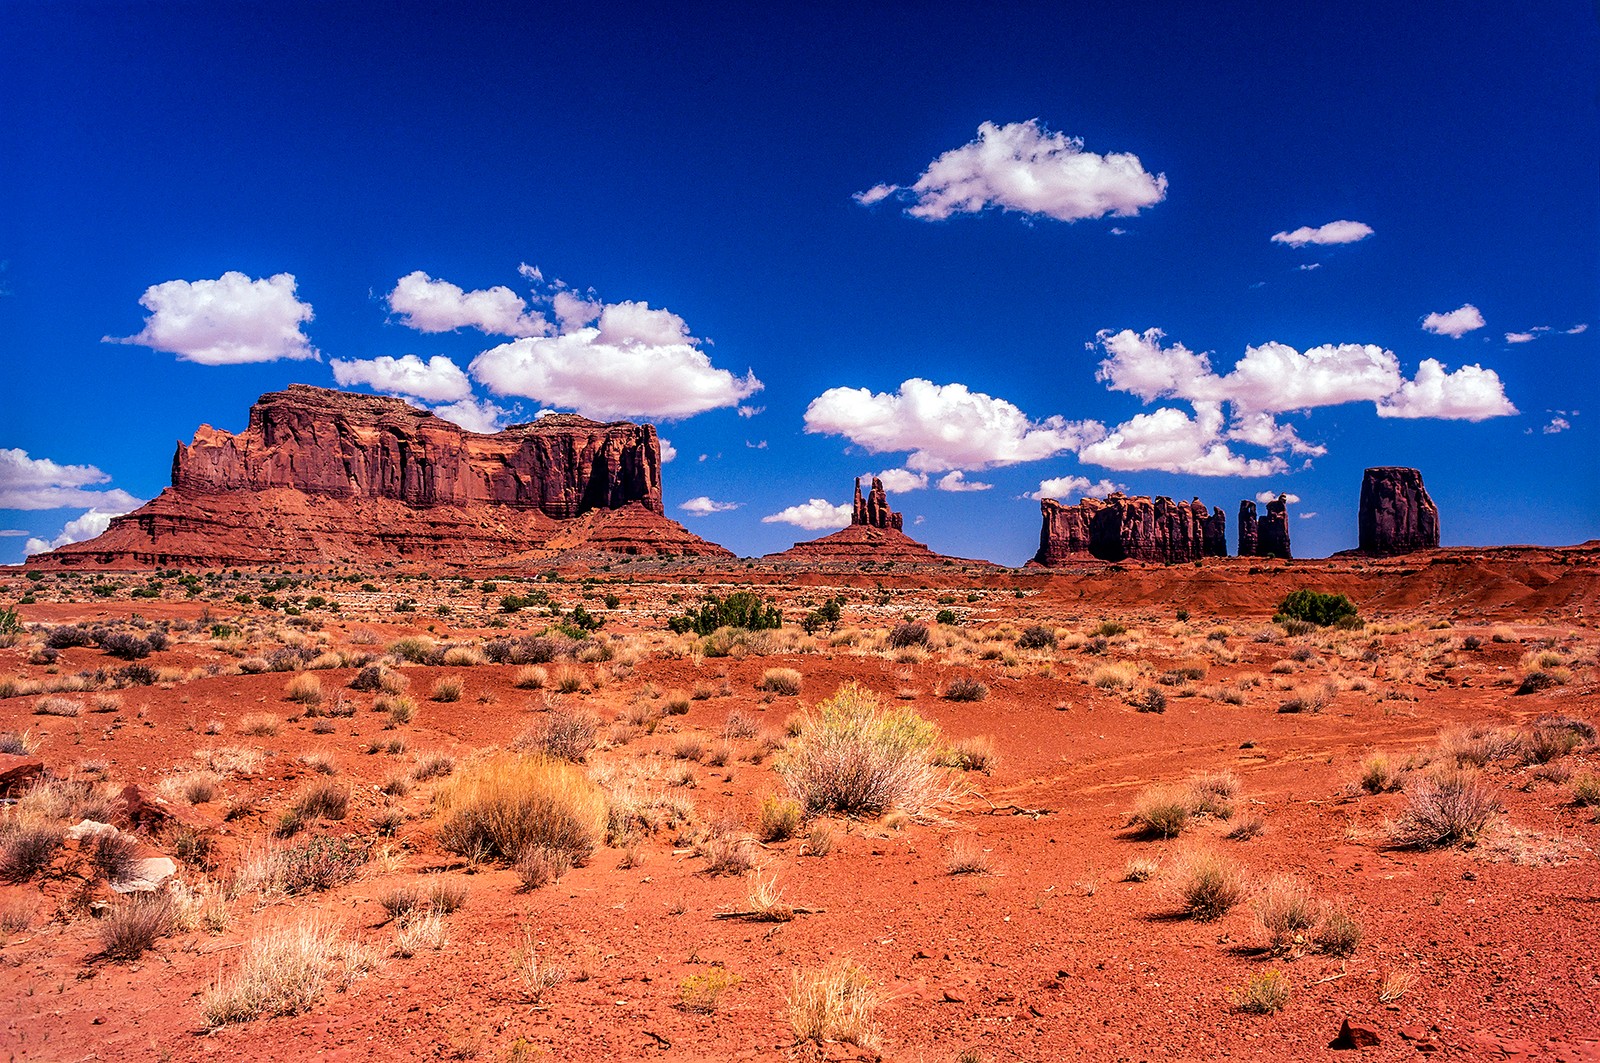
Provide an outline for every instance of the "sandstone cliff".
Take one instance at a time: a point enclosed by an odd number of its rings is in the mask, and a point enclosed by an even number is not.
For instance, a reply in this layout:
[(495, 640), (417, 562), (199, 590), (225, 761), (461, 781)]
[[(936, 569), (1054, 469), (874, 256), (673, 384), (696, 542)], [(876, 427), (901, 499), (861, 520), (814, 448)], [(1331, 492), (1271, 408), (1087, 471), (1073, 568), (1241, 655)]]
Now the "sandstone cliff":
[(1360, 495), (1358, 522), (1359, 551), (1372, 556), (1394, 556), (1422, 549), (1438, 548), (1440, 541), (1438, 508), (1425, 490), (1419, 469), (1400, 467), (1374, 467), (1365, 470)]
[(1185, 504), (1166, 497), (1129, 497), (1116, 492), (1103, 502), (1089, 497), (1070, 507), (1051, 499), (1041, 500), (1042, 524), (1040, 546), (1033, 562), (1046, 566), (1093, 558), (1108, 561), (1134, 560), (1162, 563), (1176, 563), (1226, 555), (1226, 515), (1219, 509), (1209, 509), (1197, 499)]
[(1278, 498), (1267, 503), (1265, 514), (1259, 518), (1255, 556), (1292, 559), (1286, 496), (1280, 494)]
[(623, 422), (605, 424), (570, 415), (553, 415), (490, 435), (472, 433), (399, 400), (297, 385), (263, 396), (251, 409), (248, 427), (237, 435), (202, 425), (191, 444), (179, 444), (173, 463), (173, 485), (146, 506), (114, 521), (105, 535), (59, 549), (39, 559), (58, 565), (123, 567), (311, 564), (395, 560), (468, 566), (547, 561), (559, 552), (592, 550), (651, 555), (733, 556), (662, 515), (659, 444), (654, 427)]

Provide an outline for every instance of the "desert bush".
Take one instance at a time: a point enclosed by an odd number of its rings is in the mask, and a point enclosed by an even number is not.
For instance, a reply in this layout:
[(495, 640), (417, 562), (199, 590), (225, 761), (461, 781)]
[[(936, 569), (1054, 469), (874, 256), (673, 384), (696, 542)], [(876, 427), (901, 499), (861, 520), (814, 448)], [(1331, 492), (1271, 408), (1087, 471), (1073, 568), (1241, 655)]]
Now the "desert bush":
[(989, 874), (994, 870), (990, 853), (970, 838), (961, 838), (956, 841), (947, 855), (946, 868), (950, 875)]
[(576, 763), (583, 762), (596, 743), (600, 726), (600, 718), (590, 710), (556, 710), (544, 716), (513, 742), (513, 748), (524, 752), (539, 753), (554, 759)]
[(733, 628), (753, 631), (782, 628), (782, 616), (776, 605), (764, 602), (760, 595), (747, 591), (739, 591), (722, 598), (708, 592), (698, 611), (692, 610), (668, 621), (668, 626), (674, 633), (692, 633), (708, 637), (721, 628)]
[(1245, 985), (1233, 991), (1231, 997), (1233, 1004), (1239, 1011), (1257, 1014), (1272, 1014), (1282, 1009), (1289, 999), (1290, 987), (1288, 978), (1274, 968), (1250, 976)]
[(585, 684), (582, 672), (574, 667), (564, 666), (557, 670), (553, 678), (553, 686), (556, 691), (563, 694), (579, 693), (585, 689)]
[(543, 667), (535, 666), (525, 666), (518, 669), (513, 680), (513, 686), (518, 689), (537, 690), (544, 688), (549, 682), (548, 672)]
[(721, 998), (725, 991), (740, 982), (739, 976), (730, 974), (723, 966), (714, 966), (703, 972), (688, 976), (679, 983), (680, 1007), (686, 1011), (699, 1014), (712, 1014), (716, 1012)]
[(487, 659), (483, 652), (472, 646), (452, 646), (445, 650), (441, 662), (444, 666), (473, 667), (482, 665), (487, 663)]
[(812, 1041), (820, 1045), (833, 1041), (852, 1044), (871, 1050), (878, 1042), (878, 1033), (875, 1018), (879, 997), (865, 971), (848, 959), (838, 961), (823, 969), (795, 972), (787, 1002), (788, 1017), (798, 1041)]
[(90, 850), (90, 862), (92, 867), (109, 882), (120, 883), (130, 878), (139, 864), (139, 844), (134, 838), (114, 829), (100, 832)]
[(1362, 932), (1360, 925), (1343, 909), (1328, 905), (1322, 913), (1312, 939), (1317, 950), (1325, 954), (1340, 957), (1346, 957), (1353, 953), (1361, 940)]
[(73, 625), (62, 625), (50, 629), (46, 635), (44, 641), (46, 647), (58, 650), (88, 646), (93, 643), (93, 636), (87, 629)]
[(76, 717), (81, 713), (83, 706), (81, 702), (77, 700), (53, 695), (48, 695), (38, 699), (34, 705), (34, 714), (44, 716), (67, 717)]
[(956, 702), (975, 702), (983, 700), (987, 697), (989, 690), (986, 684), (970, 676), (960, 676), (948, 683), (944, 690), (944, 699)]
[(15, 882), (25, 881), (48, 867), (62, 843), (63, 833), (58, 825), (40, 822), (31, 822), (14, 819), (0, 823), (0, 880)]
[(166, 892), (133, 897), (110, 909), (100, 920), (98, 932), (103, 952), (113, 960), (135, 961), (160, 938), (173, 930), (175, 913), (172, 899)]
[(729, 741), (754, 738), (759, 734), (760, 729), (756, 720), (739, 710), (735, 710), (726, 717), (723, 729), (724, 738)]
[(803, 821), (803, 810), (797, 801), (770, 795), (763, 798), (758, 811), (758, 835), (763, 842), (772, 842), (787, 840), (797, 833)]
[(457, 676), (444, 676), (435, 681), (432, 688), (431, 699), (436, 702), (451, 703), (459, 701), (464, 689), (464, 682)]
[(389, 647), (389, 653), (398, 659), (417, 664), (427, 664), (431, 662), (436, 651), (434, 643), (429, 639), (417, 636), (407, 636), (398, 640)]
[(388, 718), (387, 727), (392, 728), (411, 723), (415, 718), (416, 704), (410, 697), (395, 695), (380, 695), (374, 702), (375, 709), (386, 714)]
[(1358, 613), (1357, 607), (1343, 594), (1326, 594), (1306, 589), (1299, 589), (1286, 596), (1279, 605), (1273, 620), (1280, 622), (1284, 619), (1297, 620), (1323, 627), (1355, 621)]
[(263, 737), (270, 737), (278, 734), (282, 721), (277, 715), (266, 713), (248, 714), (241, 718), (238, 727), (239, 733), (246, 736)]
[(530, 848), (517, 860), (515, 869), (523, 888), (529, 891), (536, 890), (557, 883), (571, 867), (571, 861), (567, 853), (535, 845)]
[(1498, 804), (1494, 796), (1471, 772), (1456, 771), (1420, 780), (1409, 789), (1407, 803), (1400, 816), (1389, 828), (1391, 838), (1398, 846), (1426, 848), (1464, 844), (1476, 838), (1493, 818)]
[(978, 735), (958, 740), (941, 753), (938, 761), (947, 766), (990, 775), (998, 763), (994, 737), (987, 735)]
[(1188, 825), (1190, 817), (1189, 803), (1184, 794), (1169, 787), (1160, 786), (1147, 788), (1138, 798), (1130, 820), (1146, 836), (1165, 838), (1177, 837)]
[(434, 778), (447, 776), (453, 772), (456, 764), (455, 758), (450, 754), (438, 751), (418, 755), (410, 777), (419, 782)]
[(1054, 649), (1057, 645), (1057, 638), (1054, 629), (1039, 625), (1031, 625), (1023, 630), (1018, 636), (1015, 643), (1020, 649)]
[(930, 641), (929, 631), (926, 625), (913, 622), (903, 622), (896, 625), (889, 631), (886, 642), (890, 649), (901, 649), (911, 647), (927, 648)]
[(1442, 733), (1439, 742), (1440, 756), (1457, 767), (1483, 768), (1492, 762), (1519, 757), (1522, 749), (1520, 734), (1514, 730), (1480, 725), (1469, 728), (1453, 728)]
[(1111, 663), (1096, 667), (1090, 675), (1089, 680), (1090, 684), (1100, 689), (1131, 689), (1137, 677), (1137, 670), (1134, 665), (1126, 663)]
[(1525, 763), (1544, 764), (1568, 755), (1585, 742), (1594, 740), (1595, 730), (1588, 722), (1564, 717), (1543, 717), (1525, 730), (1522, 736), (1522, 758)]
[(1305, 886), (1293, 878), (1283, 877), (1272, 880), (1253, 904), (1256, 920), (1267, 935), (1269, 950), (1281, 956), (1305, 947), (1308, 933), (1316, 923), (1316, 904)]
[(1243, 900), (1247, 890), (1244, 873), (1235, 864), (1223, 857), (1206, 851), (1197, 851), (1189, 855), (1183, 862), (1177, 874), (1177, 889), (1184, 915), (1202, 921), (1212, 921), (1221, 917)]
[(297, 796), (290, 807), (297, 815), (304, 819), (343, 820), (347, 814), (350, 797), (349, 789), (329, 780), (314, 783)]
[(1108, 639), (1125, 633), (1127, 629), (1123, 623), (1113, 620), (1105, 620), (1091, 630), (1091, 635)]
[(1167, 697), (1159, 688), (1151, 687), (1129, 697), (1129, 704), (1139, 712), (1146, 713), (1164, 713), (1167, 707)]
[(436, 912), (426, 911), (402, 920), (396, 938), (392, 954), (401, 958), (409, 958), (425, 950), (440, 951), (448, 942), (448, 931), (444, 918)]
[(366, 859), (366, 852), (353, 846), (346, 839), (316, 838), (297, 846), (293, 846), (274, 852), (271, 857), (269, 885), (291, 895), (309, 892), (321, 892), (353, 880)]
[(567, 763), (540, 756), (504, 754), (466, 766), (440, 786), (434, 802), (443, 820), (439, 829), (440, 844), (457, 853), (481, 853), (515, 861), (534, 845), (566, 855), (574, 865), (583, 865), (603, 837), (607, 812), (604, 795), (579, 769)]
[(757, 685), (757, 689), (783, 695), (798, 695), (802, 688), (802, 676), (797, 670), (788, 668), (766, 669)]
[(313, 917), (298, 923), (271, 927), (247, 943), (236, 968), (202, 995), (201, 1012), (208, 1025), (216, 1027), (269, 1017), (299, 1014), (310, 1009), (329, 988), (344, 989), (371, 964), (360, 945), (342, 940), (336, 930)]
[(1231, 817), (1233, 810), (1233, 800), (1237, 797), (1240, 786), (1238, 778), (1230, 772), (1202, 772), (1192, 776), (1185, 785), (1184, 797), (1190, 813), (1195, 816), (1211, 816), (1225, 820)]
[(1381, 752), (1375, 752), (1364, 759), (1360, 766), (1358, 780), (1361, 789), (1372, 794), (1397, 791), (1404, 787), (1404, 771), (1393, 764), (1388, 756)]
[(317, 676), (307, 673), (298, 673), (285, 684), (285, 697), (291, 701), (309, 707), (319, 706), (323, 698), (320, 680)]
[(836, 811), (851, 815), (878, 815), (895, 806), (917, 815), (947, 795), (948, 787), (930, 761), (938, 743), (938, 728), (908, 707), (883, 710), (872, 692), (852, 682), (841, 686), (834, 695), (817, 706), (777, 766), (791, 793), (808, 813)]

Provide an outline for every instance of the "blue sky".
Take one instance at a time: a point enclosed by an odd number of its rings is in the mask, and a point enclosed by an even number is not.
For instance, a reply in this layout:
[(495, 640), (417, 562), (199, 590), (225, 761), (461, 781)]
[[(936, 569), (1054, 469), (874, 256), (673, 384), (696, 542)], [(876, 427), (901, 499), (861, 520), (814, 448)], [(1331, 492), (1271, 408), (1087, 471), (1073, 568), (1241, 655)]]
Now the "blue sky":
[(562, 408), (656, 420), (677, 455), (664, 469), (668, 514), (744, 555), (823, 534), (857, 475), (890, 471), (909, 531), (942, 552), (1019, 563), (1037, 546), (1039, 494), (1122, 488), (1220, 504), (1233, 522), (1239, 499), (1290, 491), (1296, 552), (1311, 557), (1354, 546), (1359, 475), (1367, 464), (1417, 465), (1440, 507), (1446, 543), (1574, 542), (1600, 535), (1600, 478), (1595, 477), (1600, 214), (1599, 34), (1591, 4), (1354, 4), (1306, 12), (1279, 5), (1044, 5), (995, 14), (965, 5), (742, 5), (682, 15), (629, 6), (234, 5), (12, 4), (0, 48), (0, 359), (0, 562), (20, 561), (27, 541), (79, 536), (166, 485), (173, 445), (202, 422), (238, 430), (254, 397), (294, 382), (402, 391), (480, 426)]

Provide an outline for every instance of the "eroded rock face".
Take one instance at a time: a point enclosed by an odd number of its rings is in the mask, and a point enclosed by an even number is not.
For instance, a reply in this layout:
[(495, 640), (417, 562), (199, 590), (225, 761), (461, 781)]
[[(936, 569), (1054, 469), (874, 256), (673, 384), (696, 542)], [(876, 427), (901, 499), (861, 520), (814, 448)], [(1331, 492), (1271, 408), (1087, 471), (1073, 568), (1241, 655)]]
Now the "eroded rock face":
[(1241, 557), (1256, 557), (1259, 525), (1256, 502), (1249, 500), (1241, 500), (1238, 516), (1238, 536), (1237, 555)]
[(731, 553), (694, 535), (662, 513), (659, 443), (654, 426), (555, 415), (489, 435), (470, 432), (399, 400), (296, 385), (261, 397), (251, 410), (248, 428), (236, 434), (204, 426), (173, 457), (173, 486), (139, 510), (114, 520), (104, 535), (39, 556), (36, 563), (76, 567), (117, 567), (321, 564), (390, 560), (464, 566), (534, 564), (568, 552), (731, 557)]
[(794, 544), (789, 550), (766, 556), (771, 561), (816, 564), (854, 564), (891, 562), (917, 564), (941, 564), (948, 559), (903, 533), (903, 515), (890, 509), (881, 479), (873, 478), (869, 493), (864, 496), (857, 477), (851, 524), (838, 531), (814, 540)]
[(1209, 510), (1197, 499), (1185, 504), (1166, 497), (1129, 497), (1116, 492), (1104, 501), (1086, 497), (1071, 507), (1049, 498), (1041, 501), (1042, 523), (1040, 547), (1033, 561), (1045, 566), (1092, 558), (1109, 561), (1130, 560), (1169, 563), (1192, 561), (1208, 556), (1226, 556), (1226, 517), (1220, 509)]
[(1359, 551), (1372, 556), (1393, 556), (1423, 549), (1438, 548), (1440, 540), (1438, 509), (1424, 487), (1420, 471), (1414, 468), (1396, 467), (1374, 467), (1365, 470), (1361, 489), (1358, 521)]
[(179, 444), (173, 463), (173, 487), (187, 494), (207, 494), (287, 488), (322, 496), (388, 498), (419, 506), (486, 503), (538, 509), (550, 518), (567, 519), (598, 508), (613, 509), (635, 502), (662, 514), (659, 443), (653, 426), (619, 422), (605, 424), (573, 415), (553, 415), (491, 435), (479, 435), (395, 398), (361, 395), (293, 384), (285, 391), (264, 395), (251, 409), (248, 428), (238, 435), (203, 425), (190, 445)]
[(855, 481), (855, 489), (852, 525), (903, 530), (903, 514), (890, 510), (882, 480), (874, 477), (871, 482), (869, 496), (863, 498), (859, 476)]
[(1281, 495), (1276, 499), (1267, 503), (1265, 514), (1259, 518), (1255, 556), (1292, 559), (1286, 497)]

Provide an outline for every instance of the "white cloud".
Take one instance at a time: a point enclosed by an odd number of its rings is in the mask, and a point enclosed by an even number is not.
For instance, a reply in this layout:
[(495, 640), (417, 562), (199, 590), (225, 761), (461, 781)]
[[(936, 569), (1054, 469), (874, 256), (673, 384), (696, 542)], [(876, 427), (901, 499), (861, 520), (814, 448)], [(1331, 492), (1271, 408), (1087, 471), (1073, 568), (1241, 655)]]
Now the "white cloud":
[(1326, 447), (1304, 441), (1293, 426), (1279, 423), (1271, 414), (1260, 412), (1236, 412), (1227, 434), (1229, 441), (1246, 443), (1276, 451), (1288, 450), (1294, 453), (1320, 457), (1327, 453)]
[(1468, 332), (1485, 327), (1486, 322), (1478, 308), (1468, 303), (1455, 310), (1445, 313), (1431, 312), (1424, 317), (1421, 326), (1425, 331), (1458, 339)]
[(762, 523), (786, 523), (810, 530), (837, 529), (850, 524), (854, 508), (849, 504), (834, 505), (821, 498), (812, 498), (805, 503), (788, 507), (779, 512), (763, 517)]
[(1092, 482), (1085, 477), (1074, 475), (1069, 475), (1061, 477), (1040, 481), (1039, 490), (1027, 496), (1037, 501), (1047, 498), (1059, 500), (1087, 497), (1104, 499), (1111, 494), (1126, 491), (1126, 486), (1103, 478), (1097, 482)]
[(678, 456), (678, 452), (674, 446), (664, 437), (658, 437), (658, 441), (660, 450), (660, 460), (663, 465), (671, 462)]
[(92, 508), (80, 516), (66, 523), (61, 533), (49, 541), (37, 538), (28, 538), (24, 548), (25, 554), (32, 555), (55, 549), (65, 545), (86, 541), (98, 536), (107, 530), (113, 518), (128, 511), (115, 507), (109, 510)]
[(122, 489), (96, 489), (95, 485), (110, 483), (110, 476), (93, 465), (62, 465), (45, 458), (32, 458), (20, 448), (0, 449), (0, 509), (27, 510), (45, 510), (61, 508), (95, 508), (116, 514), (127, 512), (144, 503)]
[[(543, 314), (529, 309), (527, 303), (508, 287), (497, 286), (484, 290), (465, 291), (449, 281), (435, 280), (419, 269), (399, 279), (387, 299), (391, 310), (400, 315), (403, 323), (416, 330), (431, 333), (451, 331), (463, 327), (473, 327), (488, 334), (521, 337), (547, 335), (552, 329)], [(522, 274), (533, 280), (543, 280), (534, 268), (532, 274)]]
[(432, 407), (432, 412), (470, 432), (485, 434), (493, 434), (504, 428), (511, 411), (495, 404), (491, 401), (468, 397), (456, 402)]
[(768, 440), (762, 440), (754, 442), (746, 440), (745, 445), (748, 449), (763, 450), (768, 449)]
[(901, 493), (928, 488), (929, 478), (926, 473), (917, 473), (906, 469), (892, 468), (880, 472), (876, 478), (881, 480), (887, 493)]
[(296, 298), (296, 277), (285, 272), (258, 281), (233, 270), (214, 280), (174, 280), (149, 287), (139, 301), (150, 313), (141, 332), (131, 337), (103, 337), (103, 342), (139, 345), (176, 354), (179, 359), (206, 365), (222, 365), (267, 362), (282, 359), (305, 360), (321, 357), (301, 331), (302, 323), (312, 320), (312, 307)]
[(1535, 332), (1507, 332), (1504, 337), (1506, 342), (1514, 344), (1518, 344), (1530, 342), (1537, 338)]
[(1322, 268), (1322, 263), (1318, 262), (1306, 264), (1301, 264), (1297, 266), (1297, 269), (1301, 271), (1313, 271)]
[(938, 481), (937, 488), (942, 491), (951, 492), (973, 492), (989, 490), (995, 485), (990, 483), (975, 481), (967, 481), (963, 472), (956, 470), (948, 473)]
[(0, 529), (0, 538), (17, 537), (25, 537), (29, 534), (26, 530), (20, 529)]
[(765, 412), (766, 406), (739, 405), (736, 409), (737, 415), (742, 418), (752, 418)]
[(740, 508), (744, 503), (715, 501), (707, 496), (699, 496), (690, 499), (680, 504), (680, 509), (694, 516), (706, 516), (711, 514), (731, 511)]
[(1269, 503), (1275, 501), (1282, 494), (1285, 498), (1288, 504), (1297, 505), (1301, 500), (1299, 496), (1291, 493), (1278, 492), (1267, 490), (1257, 492), (1255, 499), (1258, 503)]
[(1286, 472), (1286, 465), (1280, 458), (1252, 459), (1233, 453), (1222, 439), (1223, 418), (1218, 403), (1196, 403), (1196, 416), (1192, 418), (1182, 410), (1166, 407), (1136, 416), (1113, 429), (1105, 438), (1082, 448), (1078, 453), (1079, 461), (1119, 471), (1155, 470), (1202, 476), (1264, 476)]
[(1395, 394), (1378, 403), (1377, 410), (1380, 417), (1405, 418), (1436, 418), (1475, 421), (1518, 413), (1505, 394), (1501, 380), (1495, 372), (1473, 364), (1449, 373), (1436, 359), (1425, 359), (1421, 363), (1414, 379), (1403, 384)]
[(938, 385), (915, 377), (902, 383), (897, 393), (874, 393), (865, 388), (832, 388), (812, 401), (804, 414), (805, 428), (808, 433), (840, 435), (872, 453), (910, 452), (906, 467), (917, 472), (944, 472), (956, 469), (974, 470), (1047, 458), (1081, 445), (1086, 439), (1098, 437), (1101, 427), (1093, 422), (1070, 423), (1057, 416), (1034, 422), (1012, 403), (969, 389), (963, 384)]
[(444, 356), (434, 356), (425, 362), (414, 353), (399, 357), (383, 356), (368, 360), (331, 360), (330, 365), (336, 382), (343, 386), (362, 384), (381, 392), (413, 396), (431, 402), (456, 402), (471, 397), (471, 385), (465, 373), (451, 360)]
[(664, 309), (654, 309), (639, 301), (604, 305), (595, 324), (564, 328), (559, 334), (518, 339), (481, 352), (470, 365), (471, 374), (498, 395), (516, 395), (602, 419), (631, 417), (676, 420), (718, 408), (737, 406), (764, 386), (751, 372), (742, 379), (714, 366), (682, 318)]
[(1542, 429), (1543, 434), (1550, 435), (1558, 434), (1563, 431), (1570, 429), (1571, 425), (1569, 421), (1562, 417), (1555, 417), (1546, 425)]
[(1305, 512), (1297, 514), (1299, 519), (1311, 519), (1318, 516), (1318, 512)]
[(1137, 156), (1127, 153), (1097, 154), (1083, 150), (1083, 140), (1047, 131), (1036, 119), (1002, 126), (988, 121), (979, 126), (976, 140), (938, 156), (910, 188), (880, 183), (853, 198), (867, 206), (896, 194), (911, 201), (906, 213), (925, 220), (942, 220), (959, 213), (977, 213), (991, 207), (1065, 221), (1134, 214), (1165, 199), (1167, 178), (1146, 172)]
[(1564, 331), (1566, 335), (1576, 335), (1581, 334), (1587, 331), (1588, 327), (1588, 323), (1579, 323)]
[(1295, 247), (1301, 247), (1309, 244), (1320, 245), (1332, 245), (1352, 243), (1363, 239), (1373, 234), (1374, 230), (1364, 223), (1340, 219), (1315, 228), (1307, 226), (1291, 231), (1279, 232), (1271, 237), (1272, 241)]

